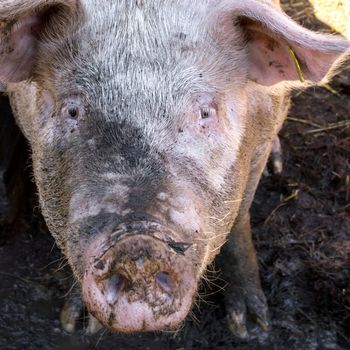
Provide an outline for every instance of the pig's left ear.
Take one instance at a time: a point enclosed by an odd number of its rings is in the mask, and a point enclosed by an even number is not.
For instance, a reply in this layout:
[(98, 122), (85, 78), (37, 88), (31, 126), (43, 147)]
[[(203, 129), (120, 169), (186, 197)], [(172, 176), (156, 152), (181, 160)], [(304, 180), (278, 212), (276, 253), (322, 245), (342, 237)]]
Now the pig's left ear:
[(350, 43), (342, 37), (316, 33), (302, 27), (295, 22), (273, 5), (254, 0), (246, 0), (244, 1), (233, 1), (226, 10), (231, 7), (231, 22), (233, 13), (235, 23), (242, 29), (245, 36), (249, 65), (249, 78), (262, 85), (270, 86), (283, 81), (309, 81), (316, 84), (328, 79), (346, 57), (345, 51), (349, 54)]

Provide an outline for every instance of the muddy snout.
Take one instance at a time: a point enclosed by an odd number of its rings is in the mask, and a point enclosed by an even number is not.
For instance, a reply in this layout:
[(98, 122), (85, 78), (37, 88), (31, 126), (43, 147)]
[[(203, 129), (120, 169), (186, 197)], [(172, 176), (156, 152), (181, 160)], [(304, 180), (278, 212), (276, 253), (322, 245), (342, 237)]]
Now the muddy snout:
[(123, 239), (108, 249), (99, 259), (93, 258), (98, 252), (90, 252), (91, 258), (85, 273), (83, 283), (83, 295), (87, 308), (101, 323), (112, 331), (129, 332), (162, 330), (176, 327), (186, 316), (192, 304), (197, 284), (193, 266), (184, 256), (177, 253), (164, 242), (146, 235), (135, 235)]

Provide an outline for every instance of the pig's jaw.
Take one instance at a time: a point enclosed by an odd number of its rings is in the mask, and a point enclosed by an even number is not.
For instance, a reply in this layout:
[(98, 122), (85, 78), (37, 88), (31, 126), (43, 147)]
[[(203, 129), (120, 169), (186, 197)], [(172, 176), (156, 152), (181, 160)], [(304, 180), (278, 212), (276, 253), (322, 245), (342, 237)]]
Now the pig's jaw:
[(115, 332), (123, 332), (128, 333), (133, 332), (171, 329), (179, 325), (186, 317), (192, 305), (197, 288), (197, 280), (195, 270), (192, 263), (184, 256), (175, 252), (164, 242), (156, 238), (144, 235), (134, 235), (123, 238), (104, 252), (101, 257), (101, 242), (95, 241), (91, 244), (87, 252), (87, 266), (83, 280), (83, 297), (86, 305), (91, 313), (106, 327)]

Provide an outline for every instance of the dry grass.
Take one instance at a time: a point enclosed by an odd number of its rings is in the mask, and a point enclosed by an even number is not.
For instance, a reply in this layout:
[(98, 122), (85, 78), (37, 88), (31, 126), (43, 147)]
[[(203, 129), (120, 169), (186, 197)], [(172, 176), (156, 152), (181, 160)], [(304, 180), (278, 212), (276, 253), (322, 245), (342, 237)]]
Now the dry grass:
[[(338, 32), (346, 36), (350, 39), (350, 0), (311, 0), (307, 1), (297, 0), (281, 0), (284, 10), (297, 21), (307, 26), (310, 23), (314, 23), (315, 19), (325, 24), (330, 27), (330, 31)], [(323, 30), (320, 26), (321, 31)]]
[(309, 0), (314, 7), (314, 13), (317, 18), (329, 26), (334, 30), (350, 38), (350, 0)]

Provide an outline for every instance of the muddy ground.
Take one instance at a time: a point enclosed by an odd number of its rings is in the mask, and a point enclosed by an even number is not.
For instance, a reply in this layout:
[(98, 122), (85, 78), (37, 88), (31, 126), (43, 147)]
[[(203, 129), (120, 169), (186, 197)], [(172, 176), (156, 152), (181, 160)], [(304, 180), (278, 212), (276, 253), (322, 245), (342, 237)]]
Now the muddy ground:
[[(104, 330), (92, 337), (84, 336), (84, 323), (75, 335), (66, 334), (60, 327), (59, 312), (71, 284), (68, 272), (61, 267), (65, 264), (52, 238), (47, 233), (35, 208), (27, 214), (27, 228), (17, 228), (15, 237), (3, 222), (0, 234), (0, 350), (21, 349), (58, 349), (67, 350), (100, 349), (170, 349), (240, 349), (244, 350), (263, 349), (296, 349), (300, 350), (333, 349), (350, 349), (350, 127), (349, 123), (350, 103), (350, 67), (333, 81), (330, 88), (311, 88), (301, 94), (295, 92), (289, 118), (280, 134), (284, 152), (284, 170), (281, 176), (270, 176), (262, 179), (252, 210), (254, 237), (260, 263), (263, 288), (266, 294), (270, 308), (271, 328), (268, 336), (246, 342), (239, 341), (231, 335), (226, 325), (222, 299), (220, 275), (212, 273), (213, 285), (202, 287), (202, 294), (207, 296), (178, 333), (136, 335), (130, 336), (114, 335)], [(309, 5), (304, 12), (300, 12), (300, 1), (294, 1), (288, 11), (308, 27), (327, 29), (314, 19)], [(7, 138), (13, 141), (16, 133), (10, 126)], [(7, 203), (3, 199), (0, 205), (4, 219)], [(1, 97), (1, 114), (6, 114), (5, 100)], [(23, 201), (23, 211), (28, 206)], [(0, 186), (0, 193), (5, 189)]]

